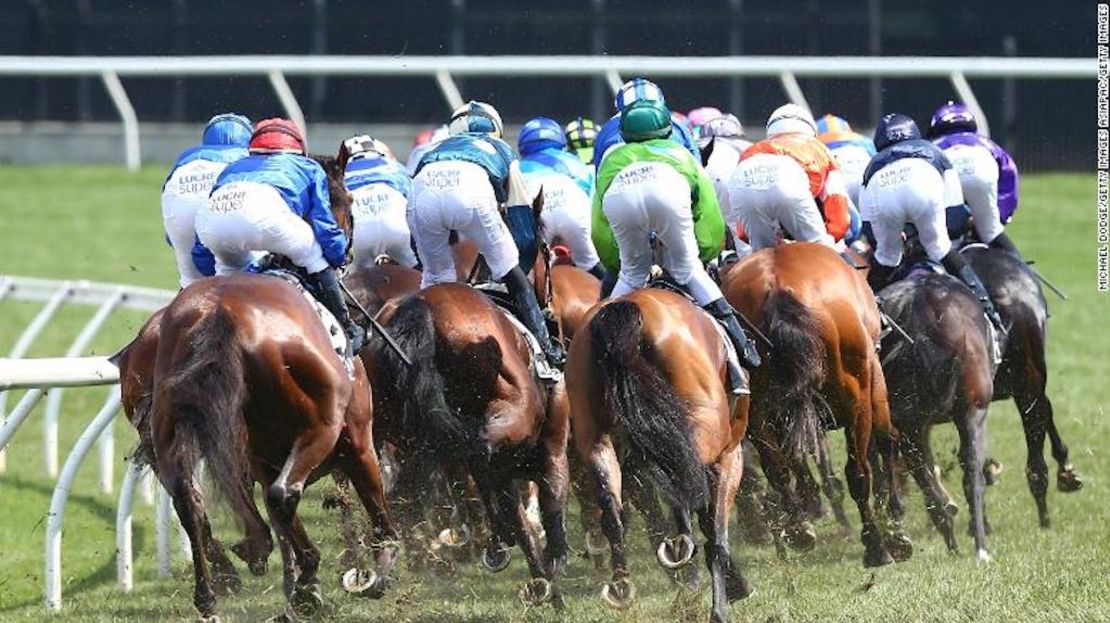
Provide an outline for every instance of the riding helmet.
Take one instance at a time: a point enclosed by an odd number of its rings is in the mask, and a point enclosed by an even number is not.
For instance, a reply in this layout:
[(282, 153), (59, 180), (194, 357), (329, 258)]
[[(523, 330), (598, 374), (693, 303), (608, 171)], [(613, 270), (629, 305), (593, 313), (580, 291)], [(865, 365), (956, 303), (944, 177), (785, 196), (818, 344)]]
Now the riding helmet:
[(900, 113), (893, 113), (883, 116), (876, 128), (874, 136), (874, 143), (877, 150), (882, 150), (893, 144), (908, 140), (922, 138), (919, 128), (913, 119)]
[(306, 145), (303, 133), (299, 127), (289, 119), (281, 118), (269, 118), (259, 122), (256, 126), (250, 140), (249, 149), (251, 153), (293, 153), (302, 155), (306, 154)]
[(797, 104), (789, 103), (776, 109), (770, 116), (766, 125), (766, 133), (768, 137), (786, 133), (801, 133), (816, 137), (817, 133), (817, 126), (810, 112)]
[(224, 113), (212, 117), (205, 126), (202, 141), (204, 145), (225, 145), (241, 147), (245, 147), (249, 144), (252, 133), (252, 125), (250, 120), (243, 115), (232, 113)]
[(625, 142), (636, 142), (669, 137), (672, 131), (672, 123), (670, 112), (662, 102), (651, 100), (642, 100), (632, 104), (623, 110), (620, 119), (620, 133)]
[(459, 107), (453, 112), (448, 125), (451, 135), (467, 133), (474, 133), (487, 134), (499, 138), (503, 135), (503, 124), (500, 116), (494, 107), (487, 103), (472, 100)]
[(552, 148), (563, 150), (566, 146), (566, 137), (560, 124), (553, 119), (546, 117), (537, 117), (530, 120), (523, 125), (518, 138), (518, 149), (521, 156), (525, 156), (536, 153), (542, 150)]
[(614, 105), (617, 112), (621, 112), (627, 107), (636, 102), (644, 100), (656, 101), (665, 106), (665, 100), (663, 92), (655, 83), (643, 78), (638, 77), (625, 82), (616, 93)]
[(977, 132), (977, 123), (973, 115), (963, 103), (956, 103), (951, 100), (936, 110), (931, 119), (928, 130), (928, 137), (933, 138), (947, 134), (958, 132)]

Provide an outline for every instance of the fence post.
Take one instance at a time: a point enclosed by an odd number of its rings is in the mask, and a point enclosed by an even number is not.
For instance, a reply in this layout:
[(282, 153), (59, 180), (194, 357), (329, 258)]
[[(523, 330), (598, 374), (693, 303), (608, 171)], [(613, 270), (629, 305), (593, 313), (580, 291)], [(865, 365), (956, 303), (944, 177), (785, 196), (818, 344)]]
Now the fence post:
[(137, 116), (124, 88), (117, 74), (113, 71), (104, 71), (101, 75), (102, 80), (120, 117), (123, 128), (125, 159), (127, 168), (132, 171), (138, 171), (141, 165), (140, 137)]

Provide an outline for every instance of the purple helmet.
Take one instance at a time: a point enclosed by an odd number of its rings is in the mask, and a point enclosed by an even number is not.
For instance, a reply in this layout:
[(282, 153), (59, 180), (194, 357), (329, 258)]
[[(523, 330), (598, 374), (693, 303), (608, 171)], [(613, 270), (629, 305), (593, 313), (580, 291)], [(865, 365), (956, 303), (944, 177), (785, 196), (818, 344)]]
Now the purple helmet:
[(928, 130), (928, 138), (934, 138), (939, 136), (956, 132), (977, 132), (977, 124), (973, 115), (964, 104), (949, 101), (935, 111), (931, 119)]

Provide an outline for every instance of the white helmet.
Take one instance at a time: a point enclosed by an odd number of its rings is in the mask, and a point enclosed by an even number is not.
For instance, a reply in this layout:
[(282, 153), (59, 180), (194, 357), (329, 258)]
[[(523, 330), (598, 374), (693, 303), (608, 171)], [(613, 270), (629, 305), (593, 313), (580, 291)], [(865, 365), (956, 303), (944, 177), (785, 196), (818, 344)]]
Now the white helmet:
[(465, 133), (484, 133), (500, 138), (503, 133), (503, 125), (499, 113), (489, 104), (472, 100), (453, 111), (449, 124), (450, 135)]
[(790, 103), (779, 107), (770, 115), (766, 127), (766, 133), (768, 137), (786, 133), (802, 133), (816, 137), (817, 133), (816, 123), (808, 110), (796, 104)]
[(346, 150), (350, 158), (361, 154), (377, 154), (392, 160), (396, 160), (394, 155), (386, 143), (369, 135), (364, 134), (354, 136), (345, 140), (342, 145)]

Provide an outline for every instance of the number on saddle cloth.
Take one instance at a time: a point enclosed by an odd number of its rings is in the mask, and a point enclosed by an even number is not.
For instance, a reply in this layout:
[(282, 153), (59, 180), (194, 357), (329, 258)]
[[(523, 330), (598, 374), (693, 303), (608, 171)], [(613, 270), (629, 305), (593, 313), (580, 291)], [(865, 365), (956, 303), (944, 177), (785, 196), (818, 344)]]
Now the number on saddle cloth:
[(519, 266), (527, 273), (532, 270), (538, 253), (537, 225), (532, 206), (528, 205), (516, 205), (505, 208), (504, 220), (519, 251)]

